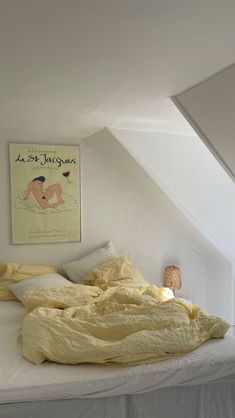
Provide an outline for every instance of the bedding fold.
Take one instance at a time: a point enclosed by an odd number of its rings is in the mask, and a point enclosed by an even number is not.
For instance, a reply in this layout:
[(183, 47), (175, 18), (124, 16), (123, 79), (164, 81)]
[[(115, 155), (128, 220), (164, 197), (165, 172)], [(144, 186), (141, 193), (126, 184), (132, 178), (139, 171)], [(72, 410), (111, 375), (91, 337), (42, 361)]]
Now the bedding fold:
[(68, 303), (60, 305), (69, 287), (49, 289), (44, 289), (40, 299), (47, 303), (39, 307), (39, 297), (33, 292), (28, 292), (23, 299), (30, 311), (24, 318), (22, 327), (23, 351), (24, 357), (36, 365), (47, 360), (64, 364), (97, 363), (128, 365), (154, 362), (181, 355), (194, 349), (210, 338), (222, 338), (230, 326), (224, 320), (208, 314), (195, 305), (190, 305), (178, 298), (167, 299), (164, 289), (160, 289), (153, 285), (135, 286), (133, 281), (133, 286), (127, 285), (121, 285), (113, 286), (104, 291), (95, 287), (83, 285), (73, 285), (72, 298), (67, 296)]

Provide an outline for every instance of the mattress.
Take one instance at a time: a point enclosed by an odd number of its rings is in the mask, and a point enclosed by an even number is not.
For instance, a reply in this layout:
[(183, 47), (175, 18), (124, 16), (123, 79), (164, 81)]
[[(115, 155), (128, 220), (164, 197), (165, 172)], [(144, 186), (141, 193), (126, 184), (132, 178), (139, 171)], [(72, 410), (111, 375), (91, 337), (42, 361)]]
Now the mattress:
[(0, 327), (1, 333), (0, 356), (0, 404), (30, 401), (41, 401), (65, 399), (90, 398), (98, 398), (115, 396), (127, 394), (141, 394), (164, 388), (193, 386), (213, 382), (235, 382), (235, 339), (228, 335), (223, 339), (210, 340), (197, 349), (183, 356), (152, 364), (128, 367), (107, 366), (99, 365), (61, 365), (47, 362), (36, 366), (30, 363), (22, 357), (22, 352), (20, 334), (21, 322), (24, 315), (24, 307), (18, 302), (0, 302)]

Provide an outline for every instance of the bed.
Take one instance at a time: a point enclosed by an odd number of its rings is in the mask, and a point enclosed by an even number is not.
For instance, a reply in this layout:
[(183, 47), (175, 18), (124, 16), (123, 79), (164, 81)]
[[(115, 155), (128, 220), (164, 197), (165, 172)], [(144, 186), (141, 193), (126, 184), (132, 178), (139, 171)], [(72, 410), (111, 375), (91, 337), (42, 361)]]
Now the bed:
[(20, 332), (24, 309), (20, 302), (0, 302), (0, 322), (1, 336), (0, 353), (1, 357), (0, 370), (0, 418), (22, 417), (79, 418), (125, 418), (171, 418), (234, 418), (235, 410), (235, 339), (227, 334), (223, 339), (211, 340), (203, 344), (197, 349), (185, 355), (157, 363), (127, 367), (95, 365), (62, 365), (46, 362), (37, 366), (33, 365), (22, 357), (22, 350)]

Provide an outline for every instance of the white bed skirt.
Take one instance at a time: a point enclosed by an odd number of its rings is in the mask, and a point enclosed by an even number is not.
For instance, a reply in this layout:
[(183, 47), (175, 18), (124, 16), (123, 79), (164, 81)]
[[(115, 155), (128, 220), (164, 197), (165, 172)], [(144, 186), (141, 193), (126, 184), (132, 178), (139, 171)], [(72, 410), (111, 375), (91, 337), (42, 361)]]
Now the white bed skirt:
[(20, 402), (13, 404), (6, 404), (0, 405), (0, 418), (43, 418), (116, 418), (222, 418), (234, 418), (235, 414), (235, 380), (233, 381), (212, 383), (189, 387), (166, 388), (143, 394), (135, 395), (127, 395), (105, 398), (79, 399), (46, 401)]

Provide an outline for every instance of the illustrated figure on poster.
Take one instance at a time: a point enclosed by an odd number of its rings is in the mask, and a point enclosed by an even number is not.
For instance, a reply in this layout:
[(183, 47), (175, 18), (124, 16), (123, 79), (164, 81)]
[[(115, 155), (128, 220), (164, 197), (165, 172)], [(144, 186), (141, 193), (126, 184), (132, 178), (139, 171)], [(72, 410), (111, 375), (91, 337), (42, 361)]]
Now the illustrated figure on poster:
[[(29, 181), (27, 188), (24, 198), (27, 201), (30, 195), (32, 194), (32, 195), (42, 209), (51, 208), (55, 208), (59, 205), (63, 204), (65, 202), (62, 198), (62, 188), (60, 184), (53, 184), (49, 186), (44, 190), (43, 189), (43, 184), (46, 180), (44, 176), (40, 176), (35, 178), (30, 182)], [(50, 203), (50, 199), (54, 197), (55, 195), (57, 199), (57, 201), (53, 203)]]
[[(15, 209), (26, 209), (32, 212), (45, 214), (50, 213), (56, 213), (61, 212), (65, 210), (75, 210), (77, 207), (77, 203), (75, 199), (71, 196), (66, 193), (63, 193), (61, 184), (58, 183), (52, 184), (45, 188), (43, 187), (46, 180), (45, 176), (39, 176), (30, 181), (27, 186), (26, 191), (19, 193), (16, 199), (15, 204)], [(53, 209), (49, 211), (48, 209)]]

